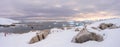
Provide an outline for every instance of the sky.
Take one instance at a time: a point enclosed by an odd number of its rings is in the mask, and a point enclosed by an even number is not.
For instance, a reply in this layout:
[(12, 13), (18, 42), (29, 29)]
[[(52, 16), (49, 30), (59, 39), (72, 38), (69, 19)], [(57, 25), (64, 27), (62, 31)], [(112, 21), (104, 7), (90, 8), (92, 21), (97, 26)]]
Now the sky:
[(0, 0), (0, 17), (9, 18), (17, 20), (61, 20), (59, 21), (64, 20), (62, 21), (71, 20), (79, 21), (88, 20), (97, 20), (101, 19), (114, 18), (119, 18), (120, 16), (120, 7), (119, 9), (120, 5), (120, 0)]

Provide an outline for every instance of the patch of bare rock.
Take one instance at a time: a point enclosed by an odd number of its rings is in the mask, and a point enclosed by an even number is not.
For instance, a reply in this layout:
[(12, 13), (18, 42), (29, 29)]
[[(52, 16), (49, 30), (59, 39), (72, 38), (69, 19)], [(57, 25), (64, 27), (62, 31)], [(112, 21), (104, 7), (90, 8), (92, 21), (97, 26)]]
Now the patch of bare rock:
[(44, 39), (48, 36), (49, 33), (50, 35), (50, 30), (48, 29), (49, 30), (45, 30), (37, 32), (35, 36), (31, 38), (30, 42), (28, 43), (31, 44), (32, 44), (40, 41)]
[(86, 28), (86, 27), (82, 29), (72, 40), (72, 42), (77, 43), (83, 43), (89, 41), (95, 41), (99, 42), (103, 41), (103, 36), (102, 36), (98, 34), (93, 32), (89, 32)]

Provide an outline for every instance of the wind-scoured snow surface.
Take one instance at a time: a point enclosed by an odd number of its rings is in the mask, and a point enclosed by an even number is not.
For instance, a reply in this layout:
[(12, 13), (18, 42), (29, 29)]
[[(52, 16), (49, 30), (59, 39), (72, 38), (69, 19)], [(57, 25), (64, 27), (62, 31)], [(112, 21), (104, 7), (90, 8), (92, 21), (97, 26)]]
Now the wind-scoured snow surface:
[(10, 25), (14, 23), (19, 23), (19, 21), (14, 20), (6, 18), (0, 18), (0, 25)]
[(115, 23), (117, 26), (120, 22), (119, 23), (120, 19), (110, 19), (112, 20), (108, 20), (92, 23), (94, 24), (88, 25), (89, 26), (86, 28), (90, 28), (87, 30), (91, 31), (95, 31), (100, 34), (105, 34), (104, 37), (104, 41), (100, 42), (93, 41), (89, 41), (84, 43), (75, 43), (71, 42), (72, 38), (77, 35), (78, 32), (75, 32), (73, 27), (73, 29), (65, 30), (61, 30), (59, 29), (57, 30), (57, 28), (52, 29), (52, 31), (54, 30), (58, 32), (49, 34), (46, 39), (43, 40), (39, 42), (32, 44), (28, 44), (28, 43), (33, 36), (35, 36), (36, 32), (32, 32), (21, 34), (8, 34), (5, 38), (4, 33), (0, 33), (0, 47), (120, 47), (120, 36), (119, 38), (120, 34), (120, 28), (112, 29), (100, 30), (102, 31), (93, 30), (89, 27), (92, 26), (96, 27), (98, 24), (99, 24), (103, 22), (107, 23), (111, 22), (109, 23)]

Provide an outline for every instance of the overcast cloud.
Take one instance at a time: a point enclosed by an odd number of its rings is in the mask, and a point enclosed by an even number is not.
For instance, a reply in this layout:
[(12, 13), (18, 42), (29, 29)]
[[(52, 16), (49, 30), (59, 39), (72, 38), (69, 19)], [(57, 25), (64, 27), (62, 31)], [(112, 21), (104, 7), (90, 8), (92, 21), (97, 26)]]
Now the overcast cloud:
[(84, 19), (96, 20), (91, 18), (94, 17), (97, 19), (102, 19), (98, 17), (102, 17), (109, 18), (117, 17), (120, 17), (119, 14), (120, 16), (120, 7), (119, 9), (120, 5), (120, 0), (0, 0), (0, 17), (10, 18), (18, 20), (25, 19), (32, 19), (47, 20), (84, 20), (82, 19), (86, 20)]

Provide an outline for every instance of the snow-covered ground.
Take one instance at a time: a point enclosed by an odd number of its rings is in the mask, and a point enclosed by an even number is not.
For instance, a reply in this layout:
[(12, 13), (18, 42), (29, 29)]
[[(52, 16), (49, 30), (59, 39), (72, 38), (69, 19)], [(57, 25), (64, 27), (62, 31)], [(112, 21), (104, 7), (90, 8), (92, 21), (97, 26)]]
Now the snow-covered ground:
[(19, 23), (19, 21), (14, 20), (6, 18), (0, 18), (0, 25), (10, 25), (14, 23)]
[(5, 37), (3, 33), (0, 33), (0, 47), (120, 47), (120, 36), (119, 38), (120, 34), (120, 28), (112, 29), (107, 29), (99, 31), (91, 29), (90, 27), (96, 27), (101, 23), (107, 23), (105, 22), (109, 23), (113, 23), (117, 25), (120, 25), (119, 23), (120, 19), (110, 19), (112, 20), (108, 20), (92, 23), (94, 24), (88, 25), (87, 29), (88, 27), (88, 30), (92, 32), (92, 31), (96, 32), (100, 34), (104, 34), (104, 41), (100, 42), (93, 41), (89, 41), (84, 43), (75, 43), (71, 42), (72, 38), (76, 35), (77, 35), (78, 32), (75, 32), (74, 29), (64, 30), (59, 30), (61, 29), (57, 30), (56, 29), (58, 28), (54, 29), (56, 28), (52, 29), (53, 32), (53, 30), (57, 31), (56, 33), (52, 33), (47, 36), (47, 38), (39, 42), (32, 44), (28, 44), (28, 43), (33, 36), (35, 36), (35, 33), (37, 32), (32, 32), (21, 34), (10, 34)]
[(120, 26), (120, 18), (115, 18), (117, 19), (110, 19), (102, 21), (95, 22), (92, 24), (88, 26), (90, 27), (97, 27), (102, 23), (112, 23), (118, 26)]

